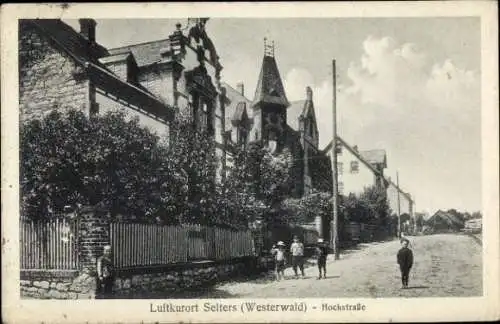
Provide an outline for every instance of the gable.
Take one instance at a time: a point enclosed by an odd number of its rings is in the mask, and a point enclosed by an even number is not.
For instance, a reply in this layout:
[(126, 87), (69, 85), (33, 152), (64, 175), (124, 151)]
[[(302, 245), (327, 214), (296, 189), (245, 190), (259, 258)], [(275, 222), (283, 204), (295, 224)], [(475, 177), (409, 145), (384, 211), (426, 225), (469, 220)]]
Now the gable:
[(26, 19), (24, 20), (20, 20), (20, 29), (22, 29), (30, 26), (36, 28), (45, 37), (49, 39), (53, 45), (59, 49), (64, 51), (77, 62), (81, 64), (85, 62), (91, 62), (103, 66), (98, 60), (99, 58), (109, 55), (108, 51), (102, 46), (96, 43), (90, 45), (87, 39), (86, 39), (70, 26), (58, 19)]
[[(225, 105), (225, 131), (232, 129), (232, 119), (237, 115), (237, 108), (240, 103), (245, 103), (248, 115), (248, 109), (251, 105), (251, 101), (249, 99), (242, 95), (235, 89), (227, 83), (222, 83), (222, 85), (226, 90), (226, 96), (229, 102)], [(248, 116), (249, 119), (252, 119), (252, 116)]]

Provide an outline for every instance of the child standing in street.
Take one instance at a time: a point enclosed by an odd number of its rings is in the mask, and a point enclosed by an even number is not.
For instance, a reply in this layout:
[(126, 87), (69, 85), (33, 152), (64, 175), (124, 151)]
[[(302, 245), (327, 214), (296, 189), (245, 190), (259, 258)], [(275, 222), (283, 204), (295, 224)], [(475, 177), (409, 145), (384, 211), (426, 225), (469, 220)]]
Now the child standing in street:
[(293, 239), (293, 243), (291, 244), (290, 251), (292, 255), (292, 265), (295, 275), (296, 278), (298, 278), (298, 273), (297, 268), (299, 268), (301, 272), (303, 278), (305, 277), (304, 268), (304, 247), (303, 243), (299, 240), (298, 236), (295, 235)]
[(318, 243), (316, 249), (315, 248), (317, 258), (319, 274), (318, 279), (321, 279), (323, 273), (323, 278), (326, 279), (326, 262), (328, 251), (327, 247), (322, 238), (318, 238)]
[(405, 238), (401, 239), (402, 248), (398, 251), (397, 256), (397, 262), (400, 268), (402, 281), (402, 289), (408, 288), (409, 273), (413, 265), (413, 254), (412, 250), (408, 248), (409, 240)]
[(275, 260), (275, 268), (276, 280), (279, 281), (281, 276), (281, 279), (284, 279), (285, 261), (285, 246), (284, 242), (280, 241), (277, 243), (277, 247), (273, 246), (272, 250), (271, 250)]

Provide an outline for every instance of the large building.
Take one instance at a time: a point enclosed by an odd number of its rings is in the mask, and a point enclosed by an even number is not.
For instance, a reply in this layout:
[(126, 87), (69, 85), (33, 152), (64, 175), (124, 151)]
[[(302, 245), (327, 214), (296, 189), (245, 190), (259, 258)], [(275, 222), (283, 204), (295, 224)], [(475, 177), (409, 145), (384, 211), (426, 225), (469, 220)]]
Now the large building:
[(207, 19), (189, 19), (189, 33), (185, 36), (179, 23), (176, 30), (166, 38), (161, 40), (113, 49), (107, 49), (99, 44), (96, 38), (96, 22), (92, 19), (79, 19), (81, 30), (77, 31), (59, 19), (47, 19), (21, 20), (19, 26), (20, 114), (21, 120), (39, 117), (51, 110), (79, 109), (89, 115), (102, 113), (112, 110), (125, 110), (130, 117), (137, 116), (142, 124), (161, 136), (169, 136), (170, 124), (176, 113), (183, 111), (191, 115), (193, 121), (199, 129), (206, 129), (218, 141), (219, 155), (223, 155), (222, 134), (215, 134), (216, 124), (223, 123), (225, 95), (220, 83), (220, 72), (222, 68), (214, 46), (204, 29)]
[(225, 170), (226, 152), (232, 146), (259, 140), (276, 153), (286, 147), (292, 152), (294, 185), (290, 193), (295, 196), (306, 194), (314, 188), (318, 190), (331, 190), (331, 175), (329, 158), (318, 147), (319, 137), (314, 108), (312, 89), (306, 88), (303, 101), (289, 102), (286, 95), (274, 55), (274, 48), (266, 46), (258, 83), (253, 99), (246, 98), (242, 84), (235, 89), (220, 80), (221, 64), (214, 45), (205, 30), (206, 18), (188, 19), (188, 26), (176, 25), (176, 30), (166, 38), (161, 40), (108, 49), (99, 44), (96, 38), (96, 22), (92, 19), (79, 19), (80, 31), (75, 30), (59, 19), (21, 20), (19, 35), (20, 87), (20, 104), (21, 120), (38, 117), (51, 110), (79, 109), (90, 115), (113, 110), (125, 110), (130, 117), (137, 116), (142, 124), (162, 136), (170, 136), (169, 126), (176, 113), (188, 113), (198, 128), (208, 130), (216, 142), (221, 170)]
[[(99, 44), (96, 38), (96, 22), (92, 19), (79, 19), (79, 32), (58, 19), (39, 19), (21, 20), (19, 26), (19, 97), (21, 121), (41, 116), (52, 110), (79, 109), (90, 115), (118, 109), (125, 110), (131, 117), (137, 116), (141, 123), (162, 136), (170, 136), (170, 123), (180, 111), (189, 114), (198, 128), (208, 130), (215, 141), (222, 171), (229, 160), (227, 155), (233, 145), (245, 145), (253, 141), (261, 142), (273, 152), (289, 149), (293, 156), (292, 175), (294, 184), (289, 195), (300, 197), (314, 190), (331, 192), (332, 177), (329, 153), (331, 144), (322, 150), (318, 147), (319, 135), (311, 87), (305, 88), (303, 100), (290, 102), (287, 97), (274, 52), (274, 46), (264, 45), (264, 54), (255, 93), (249, 97), (242, 82), (234, 87), (222, 82), (220, 76), (222, 68), (215, 46), (205, 30), (206, 18), (189, 19), (187, 26), (176, 25), (176, 29), (164, 39), (117, 48), (108, 49)], [(412, 214), (412, 198), (384, 177), (383, 172), (387, 165), (385, 151), (359, 151), (340, 139), (345, 148), (339, 156), (339, 191), (344, 194), (360, 192), (365, 186), (386, 184), (391, 207)]]
[(162, 132), (174, 115), (174, 109), (167, 103), (161, 100), (139, 84), (127, 80), (114, 73), (102, 62), (102, 58), (109, 56), (109, 51), (98, 43), (95, 38), (95, 21), (91, 19), (81, 19), (79, 33), (59, 19), (37, 19), (35, 20), (20, 20), (19, 27), (19, 94), (20, 116), (21, 121), (39, 117), (52, 110), (62, 110), (75, 109), (80, 110), (90, 115), (99, 113), (99, 97), (104, 96), (122, 106), (127, 107), (130, 112), (138, 116), (145, 123)]
[(313, 190), (324, 191), (331, 191), (331, 168), (329, 157), (318, 147), (319, 139), (319, 134), (317, 125), (312, 91), (310, 87), (305, 88), (304, 100), (289, 102), (279, 71), (274, 53), (274, 47), (265, 44), (263, 60), (254, 95), (250, 99), (244, 91), (244, 83), (239, 83), (235, 87), (225, 84), (229, 104), (226, 107), (225, 126), (224, 131), (228, 145), (246, 145), (251, 142), (260, 142), (273, 152), (279, 152), (286, 148), (291, 151), (293, 158), (292, 174), (295, 186), (291, 189), (291, 195), (298, 197), (309, 193)]

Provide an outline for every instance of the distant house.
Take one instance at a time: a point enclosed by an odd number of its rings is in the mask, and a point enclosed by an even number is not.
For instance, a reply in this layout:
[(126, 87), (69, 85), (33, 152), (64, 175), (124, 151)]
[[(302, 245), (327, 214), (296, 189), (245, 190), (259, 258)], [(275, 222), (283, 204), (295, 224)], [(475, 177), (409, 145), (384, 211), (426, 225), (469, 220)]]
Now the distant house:
[(436, 233), (457, 232), (461, 230), (464, 226), (464, 222), (455, 216), (448, 212), (443, 211), (439, 209), (435, 214), (426, 221), (426, 226), (430, 228), (432, 232)]
[(481, 218), (477, 218), (475, 219), (471, 219), (466, 221), (464, 225), (464, 231), (467, 232), (476, 233), (480, 233), (482, 230), (482, 220)]
[[(411, 216), (413, 215), (413, 200), (410, 194), (404, 191), (388, 177), (384, 176), (384, 171), (387, 167), (387, 158), (386, 151), (382, 149), (368, 150), (359, 150), (356, 145), (352, 146), (338, 135), (337, 154), (338, 192), (343, 195), (355, 194), (359, 194), (363, 192), (364, 188), (374, 186), (381, 188), (385, 187), (389, 206), (393, 214), (402, 214), (406, 213)], [(323, 151), (325, 154), (333, 148), (333, 141), (327, 145)]]
[[(388, 185), (384, 178), (383, 171), (387, 166), (387, 162), (385, 150), (381, 150), (359, 151), (357, 146), (350, 146), (342, 137), (338, 137), (337, 154), (338, 190), (340, 194), (347, 195), (351, 193), (356, 194), (363, 192), (364, 188), (369, 187), (374, 185), (382, 187)], [(332, 142), (330, 142), (324, 150), (325, 153), (332, 149)]]

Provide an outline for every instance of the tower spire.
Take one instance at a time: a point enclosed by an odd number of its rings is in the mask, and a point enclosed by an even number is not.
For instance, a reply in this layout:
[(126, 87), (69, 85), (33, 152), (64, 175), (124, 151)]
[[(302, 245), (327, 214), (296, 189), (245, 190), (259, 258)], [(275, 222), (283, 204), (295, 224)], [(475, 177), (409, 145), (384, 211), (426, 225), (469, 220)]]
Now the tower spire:
[(272, 41), (270, 45), (267, 43), (267, 39), (265, 36), (264, 41), (264, 56), (274, 57), (274, 47), (275, 49), (274, 41)]
[(274, 55), (275, 54), (274, 50), (275, 48), (274, 41), (270, 42), (266, 36), (264, 39), (264, 54), (262, 66), (259, 76), (254, 99), (254, 106), (260, 103), (273, 104), (288, 107), (289, 103), (286, 97), (283, 85)]

